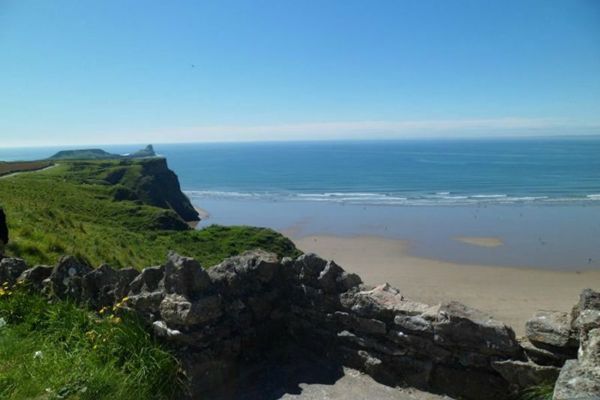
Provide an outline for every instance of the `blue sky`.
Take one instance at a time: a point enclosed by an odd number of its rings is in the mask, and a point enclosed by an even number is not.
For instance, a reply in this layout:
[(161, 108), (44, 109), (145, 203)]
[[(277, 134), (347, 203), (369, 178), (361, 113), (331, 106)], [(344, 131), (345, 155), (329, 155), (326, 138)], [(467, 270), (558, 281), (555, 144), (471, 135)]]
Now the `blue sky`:
[(600, 2), (595, 0), (455, 1), (311, 1), (144, 1), (114, 0), (92, 1), (0, 0), (0, 146), (209, 141), (423, 137), (600, 134)]

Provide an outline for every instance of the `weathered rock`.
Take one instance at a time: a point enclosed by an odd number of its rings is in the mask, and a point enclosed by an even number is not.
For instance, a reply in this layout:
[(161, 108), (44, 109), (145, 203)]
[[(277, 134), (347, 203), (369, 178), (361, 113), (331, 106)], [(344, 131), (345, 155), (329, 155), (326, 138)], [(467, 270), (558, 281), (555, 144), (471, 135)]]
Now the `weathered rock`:
[(529, 361), (506, 360), (502, 361), (496, 361), (492, 363), (492, 367), (509, 383), (513, 392), (517, 393), (524, 389), (543, 384), (553, 384), (556, 380), (560, 372), (560, 368), (553, 366), (541, 366)]
[(573, 330), (577, 332), (580, 336), (584, 336), (591, 330), (596, 328), (600, 328), (600, 310), (592, 309), (585, 309), (579, 313), (578, 317), (574, 320), (572, 326)]
[(571, 314), (571, 320), (575, 321), (581, 312), (588, 309), (595, 310), (600, 310), (600, 292), (592, 290), (588, 288), (583, 290), (580, 296), (579, 302), (573, 307)]
[(300, 281), (308, 285), (317, 286), (318, 282), (318, 278), (326, 266), (328, 262), (313, 253), (306, 253), (296, 259), (293, 267), (297, 274)]
[(192, 301), (181, 295), (175, 294), (167, 294), (160, 304), (160, 314), (162, 318), (168, 325), (183, 326), (189, 326), (208, 322), (217, 318), (222, 315), (222, 306), (220, 296), (215, 295), (202, 298)]
[(553, 400), (595, 400), (600, 399), (600, 375), (597, 370), (581, 367), (577, 360), (568, 360), (562, 368), (554, 387)]
[(412, 315), (400, 315), (396, 315), (394, 319), (394, 323), (400, 330), (409, 332), (428, 336), (433, 334), (433, 326), (431, 322), (419, 315), (413, 316)]
[(269, 283), (274, 277), (279, 268), (278, 259), (275, 254), (266, 252), (261, 250), (247, 252), (239, 256), (231, 257), (225, 260), (221, 263), (209, 269), (208, 273), (213, 283), (222, 291), (226, 291), (232, 295), (239, 296), (254, 292), (260, 291), (263, 285)]
[(107, 265), (105, 263), (99, 267), (84, 275), (82, 279), (82, 301), (86, 302), (93, 307), (98, 308), (113, 305), (116, 301), (113, 291), (117, 281), (117, 275), (114, 269)]
[(537, 364), (544, 366), (551, 366), (562, 367), (566, 360), (574, 358), (576, 353), (571, 349), (562, 349), (547, 345), (540, 344), (534, 345), (526, 339), (522, 339), (519, 343), (528, 358)]
[(130, 292), (128, 299), (127, 306), (135, 311), (146, 320), (153, 321), (158, 317), (160, 304), (165, 296), (165, 293), (161, 291), (154, 291), (150, 292), (146, 291), (135, 294)]
[(405, 355), (417, 355), (422, 358), (427, 358), (440, 363), (448, 363), (452, 361), (453, 353), (450, 351), (434, 343), (432, 339), (414, 335), (408, 334), (404, 332), (395, 330), (390, 330), (388, 333), (387, 338), (398, 346)]
[(450, 302), (444, 304), (440, 307), (437, 319), (433, 324), (434, 330), (434, 341), (445, 347), (469, 349), (484, 354), (501, 356), (507, 358), (520, 356), (520, 347), (516, 340), (514, 332), (511, 328), (480, 311), (466, 306), (458, 302)]
[(123, 299), (127, 295), (130, 290), (130, 285), (140, 273), (139, 271), (133, 268), (125, 268), (116, 270), (116, 281), (113, 290), (112, 290), (115, 300), (119, 301)]
[(320, 273), (317, 279), (320, 287), (327, 293), (336, 293), (338, 290), (338, 280), (345, 271), (340, 267), (333, 261), (329, 261), (324, 268)]
[(340, 290), (344, 292), (358, 287), (363, 283), (361, 279), (358, 275), (353, 273), (343, 272), (337, 280)]
[(526, 333), (528, 340), (535, 344), (544, 344), (561, 348), (575, 348), (579, 345), (576, 335), (571, 328), (571, 319), (568, 313), (556, 311), (538, 311), (533, 318), (526, 322)]
[(553, 399), (557, 400), (574, 399), (600, 399), (600, 328), (596, 328), (590, 330), (581, 336), (581, 344), (578, 353), (578, 359), (567, 361), (561, 371), (555, 386), (554, 395)]
[(600, 379), (600, 327), (589, 331), (584, 335), (582, 335), (582, 341), (578, 353), (578, 360), (580, 364), (580, 367), (588, 368), (594, 371)]
[(175, 293), (190, 297), (198, 296), (209, 289), (211, 285), (211, 281), (208, 274), (197, 261), (192, 258), (181, 256), (173, 252), (169, 252), (164, 268), (164, 279), (163, 284), (167, 293)]
[(12, 286), (16, 283), (17, 279), (27, 268), (27, 266), (24, 260), (17, 258), (11, 258), (7, 257), (0, 260), (0, 285), (3, 285), (5, 283)]
[(53, 268), (52, 266), (39, 265), (32, 268), (23, 271), (17, 280), (17, 282), (21, 282), (25, 286), (33, 290), (40, 291), (42, 290), (44, 280), (48, 278), (52, 272)]
[(355, 332), (364, 333), (374, 335), (385, 335), (387, 332), (387, 328), (385, 323), (379, 320), (366, 318), (357, 317), (349, 314), (349, 313), (337, 311), (333, 315), (339, 323), (345, 328), (347, 328)]
[(351, 291), (343, 294), (340, 298), (342, 306), (346, 309), (350, 310), (360, 316), (384, 320), (392, 320), (396, 314), (417, 315), (426, 310), (430, 306), (405, 300), (398, 290), (386, 283), (371, 290), (356, 292)]
[(82, 289), (82, 278), (88, 273), (92, 271), (91, 267), (71, 256), (65, 256), (60, 259), (58, 263), (54, 268), (49, 278), (49, 285), (48, 290), (50, 294), (63, 299), (68, 298), (79, 300), (81, 299)]
[(156, 266), (144, 268), (138, 276), (129, 284), (130, 290), (130, 295), (138, 294), (144, 292), (153, 292), (159, 290), (159, 285), (163, 279), (165, 267), (163, 266)]

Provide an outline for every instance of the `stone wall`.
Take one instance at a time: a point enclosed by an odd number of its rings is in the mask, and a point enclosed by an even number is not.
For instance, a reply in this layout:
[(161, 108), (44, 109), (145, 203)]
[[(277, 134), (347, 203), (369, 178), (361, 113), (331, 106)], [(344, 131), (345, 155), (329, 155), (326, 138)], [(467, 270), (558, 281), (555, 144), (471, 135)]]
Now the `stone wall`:
[[(600, 378), (599, 370), (600, 294), (587, 290), (571, 314), (546, 312), (539, 313), (527, 325), (527, 340), (518, 341), (511, 328), (483, 313), (457, 302), (450, 302), (433, 306), (408, 300), (396, 289), (386, 284), (375, 287), (365, 286), (357, 275), (348, 273), (332, 261), (326, 261), (313, 254), (279, 260), (275, 255), (257, 250), (226, 260), (205, 271), (195, 260), (170, 253), (164, 265), (146, 268), (140, 272), (132, 269), (114, 270), (105, 265), (94, 270), (66, 256), (54, 267), (38, 266), (30, 269), (20, 260), (7, 258), (0, 261), (0, 280), (12, 283), (20, 280), (33, 289), (44, 291), (48, 296), (74, 299), (96, 309), (120, 302), (126, 310), (141, 315), (156, 335), (175, 346), (187, 376), (190, 397), (205, 396), (234, 379), (241, 364), (247, 365), (274, 348), (292, 343), (347, 366), (363, 371), (384, 384), (394, 386), (410, 386), (467, 399), (505, 399), (532, 385), (555, 381), (560, 373), (555, 395), (555, 399), (566, 399), (579, 389), (593, 393)], [(587, 384), (572, 388), (572, 376), (587, 376)], [(579, 361), (574, 360), (580, 343)]]

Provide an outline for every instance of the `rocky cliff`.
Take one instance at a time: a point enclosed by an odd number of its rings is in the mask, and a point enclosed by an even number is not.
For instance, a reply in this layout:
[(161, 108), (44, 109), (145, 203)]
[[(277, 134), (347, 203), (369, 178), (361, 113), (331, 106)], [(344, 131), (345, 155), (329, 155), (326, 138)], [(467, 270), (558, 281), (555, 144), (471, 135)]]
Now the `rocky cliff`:
[(365, 286), (357, 275), (348, 273), (332, 261), (326, 261), (313, 254), (279, 260), (275, 255), (261, 251), (253, 251), (227, 260), (205, 271), (195, 260), (171, 253), (165, 264), (138, 271), (131, 269), (114, 270), (106, 265), (93, 269), (69, 257), (64, 258), (54, 267), (37, 266), (29, 269), (22, 260), (6, 258), (0, 262), (0, 280), (13, 284), (18, 281), (33, 290), (40, 290), (53, 297), (72, 299), (97, 309), (118, 304), (120, 312), (132, 312), (142, 317), (156, 336), (174, 345), (185, 371), (190, 398), (211, 398), (223, 387), (231, 391), (241, 372), (273, 350), (290, 345), (309, 350), (342, 365), (360, 369), (386, 385), (415, 387), (467, 399), (509, 399), (522, 389), (545, 382), (554, 382), (559, 374), (554, 399), (597, 398), (600, 394), (600, 293), (586, 290), (572, 313), (538, 314), (527, 324), (528, 341), (518, 342), (511, 328), (481, 312), (455, 301), (433, 306), (407, 300), (397, 289), (386, 284), (375, 287)]
[(123, 188), (128, 191), (127, 198), (132, 199), (139, 200), (146, 204), (175, 211), (184, 221), (197, 221), (200, 219), (198, 214), (187, 197), (181, 190), (180, 184), (177, 176), (173, 171), (169, 169), (165, 158), (150, 158), (137, 161), (141, 166), (141, 172), (135, 176), (131, 175), (127, 177), (129, 179), (116, 181), (115, 184), (123, 183)]

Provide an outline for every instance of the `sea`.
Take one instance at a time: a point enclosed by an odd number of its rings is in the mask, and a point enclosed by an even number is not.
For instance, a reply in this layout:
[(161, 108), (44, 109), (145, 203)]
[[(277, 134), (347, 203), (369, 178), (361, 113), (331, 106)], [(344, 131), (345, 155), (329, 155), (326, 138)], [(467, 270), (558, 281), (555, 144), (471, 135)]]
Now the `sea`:
[[(157, 153), (166, 157), (170, 166), (179, 176), (182, 188), (196, 206), (208, 212), (207, 218), (199, 225), (200, 229), (210, 224), (267, 226), (294, 237), (317, 235), (359, 236), (366, 235), (406, 240), (413, 255), (456, 262), (556, 269), (600, 269), (600, 137), (570, 138), (484, 139), (357, 141), (164, 144), (153, 144)], [(27, 160), (44, 158), (69, 147), (51, 148), (0, 148), (0, 160)], [(486, 247), (460, 242), (460, 237), (492, 237), (501, 240), (502, 246)], [(99, 146), (108, 151), (123, 154), (136, 150), (147, 144)]]

